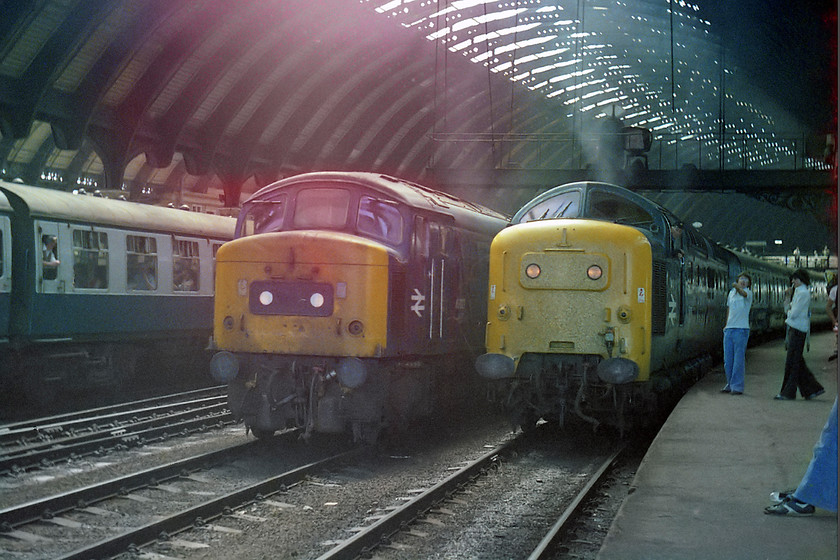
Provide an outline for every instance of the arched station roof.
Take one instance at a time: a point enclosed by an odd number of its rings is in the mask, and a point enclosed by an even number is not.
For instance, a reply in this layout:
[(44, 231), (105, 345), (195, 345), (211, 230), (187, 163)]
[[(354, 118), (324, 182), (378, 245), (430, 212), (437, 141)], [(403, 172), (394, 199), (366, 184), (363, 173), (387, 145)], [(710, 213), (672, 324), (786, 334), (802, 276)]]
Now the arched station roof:
[(205, 191), (212, 185), (223, 187), (233, 205), (240, 192), (304, 170), (380, 171), (420, 182), (431, 181), (436, 168), (580, 168), (614, 158), (603, 139), (625, 127), (645, 127), (654, 135), (649, 166), (743, 167), (769, 169), (825, 165), (826, 137), (836, 129), (836, 5), (824, 0), (785, 5), (752, 0), (735, 3), (722, 0), (192, 0), (184, 3), (167, 0), (23, 0), (3, 3), (0, 30), (0, 176), (67, 190), (86, 185), (130, 191), (132, 199), (156, 189)]

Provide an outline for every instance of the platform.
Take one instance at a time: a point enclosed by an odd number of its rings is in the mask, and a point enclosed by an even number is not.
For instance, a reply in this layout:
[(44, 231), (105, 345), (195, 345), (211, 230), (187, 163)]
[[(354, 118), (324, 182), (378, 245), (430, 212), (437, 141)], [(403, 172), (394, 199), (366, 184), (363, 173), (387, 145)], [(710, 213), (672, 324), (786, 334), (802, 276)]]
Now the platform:
[(805, 471), (837, 394), (837, 361), (827, 361), (835, 346), (833, 332), (813, 333), (805, 360), (827, 392), (814, 400), (773, 401), (780, 388), (784, 370), (785, 352), (782, 338), (747, 350), (745, 395), (731, 395), (718, 392), (725, 384), (722, 364), (714, 368), (685, 395), (669, 417), (647, 453), (635, 476), (634, 490), (624, 502), (599, 553), (598, 560), (751, 560), (756, 559), (837, 560), (838, 516), (834, 513), (818, 509), (812, 517), (777, 516), (764, 514), (771, 491), (795, 488)]

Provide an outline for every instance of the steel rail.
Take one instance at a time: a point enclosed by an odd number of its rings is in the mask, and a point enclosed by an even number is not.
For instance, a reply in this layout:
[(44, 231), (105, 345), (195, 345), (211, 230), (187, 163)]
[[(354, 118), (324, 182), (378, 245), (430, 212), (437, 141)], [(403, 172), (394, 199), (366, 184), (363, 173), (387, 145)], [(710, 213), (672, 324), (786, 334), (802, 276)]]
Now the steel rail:
[(165, 464), (145, 470), (25, 503), (0, 509), (0, 531), (6, 531), (41, 520), (46, 519), (77, 509), (82, 508), (156, 484), (183, 477), (213, 465), (228, 457), (242, 453), (261, 442), (250, 440), (233, 446)]
[(527, 560), (541, 560), (549, 557), (548, 553), (556, 546), (557, 540), (565, 529), (567, 523), (575, 518), (580, 512), (581, 505), (587, 501), (593, 492), (601, 483), (626, 448), (624, 444), (612, 454), (602, 464), (551, 528), (543, 539), (529, 556)]
[(318, 557), (317, 560), (351, 560), (369, 552), (387, 540), (419, 516), (429, 511), (438, 503), (445, 499), (470, 480), (478, 476), (502, 454), (512, 448), (519, 440), (513, 439), (497, 447), (424, 492), (418, 495), (400, 507), (350, 538)]
[(290, 485), (299, 481), (311, 473), (360, 453), (365, 448), (358, 448), (296, 468), (287, 472), (198, 505), (162, 519), (88, 546), (76, 550), (55, 560), (89, 560), (93, 558), (106, 558), (115, 556), (131, 548), (145, 546), (159, 540), (161, 535), (168, 536), (176, 534), (222, 516), (228, 511), (271, 496), (282, 491)]
[(74, 414), (74, 418), (68, 418), (57, 421), (53, 418), (45, 418), (29, 422), (24, 425), (7, 425), (0, 427), (0, 443), (3, 447), (2, 453), (15, 452), (14, 446), (21, 448), (60, 442), (62, 438), (75, 437), (84, 432), (98, 429), (102, 431), (102, 426), (117, 426), (121, 422), (129, 425), (162, 417), (173, 413), (179, 409), (192, 406), (226, 402), (226, 394), (213, 394), (215, 395), (193, 396), (179, 400), (164, 401), (155, 403), (134, 403), (139, 406), (118, 410), (90, 410)]
[[(22, 449), (17, 453), (0, 456), (0, 473), (15, 472), (43, 464), (74, 458), (98, 452), (108, 446), (136, 446), (154, 439), (164, 439), (171, 436), (185, 434), (203, 430), (214, 424), (234, 423), (225, 403), (218, 403), (198, 409), (179, 412), (149, 420), (121, 426), (111, 426), (99, 432), (87, 434), (60, 442), (49, 442), (35, 448)], [(196, 418), (196, 413), (202, 414)]]
[(46, 426), (57, 426), (94, 417), (107, 417), (108, 415), (147, 409), (159, 406), (171, 405), (190, 400), (226, 395), (227, 387), (223, 385), (177, 393), (89, 409), (34, 419), (0, 424), (0, 438), (5, 439), (9, 433), (18, 433)]

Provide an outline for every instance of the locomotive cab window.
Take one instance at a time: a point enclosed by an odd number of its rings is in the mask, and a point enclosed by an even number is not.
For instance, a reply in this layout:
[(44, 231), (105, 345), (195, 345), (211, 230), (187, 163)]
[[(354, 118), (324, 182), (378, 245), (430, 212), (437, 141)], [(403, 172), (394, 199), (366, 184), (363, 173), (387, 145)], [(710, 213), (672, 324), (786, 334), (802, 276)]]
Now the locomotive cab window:
[(197, 241), (183, 240), (177, 239), (173, 241), (173, 253), (172, 257), (173, 275), (173, 290), (179, 292), (197, 292), (199, 288), (200, 269), (199, 246)]
[(594, 190), (590, 190), (588, 205), (587, 216), (593, 219), (611, 221), (615, 223), (656, 231), (654, 219), (649, 212), (626, 198), (617, 196), (610, 192)]
[(394, 202), (374, 198), (367, 196), (361, 196), (357, 221), (357, 230), (360, 234), (384, 241), (395, 246), (400, 244), (403, 238), (403, 220)]
[(73, 286), (78, 289), (108, 289), (108, 235), (104, 232), (85, 230), (73, 230)]
[(244, 217), (238, 227), (238, 237), (246, 236), (263, 233), (282, 231), (284, 228), (284, 220), (287, 196), (283, 194), (272, 200), (257, 200), (248, 204), (244, 211)]
[(574, 218), (579, 216), (580, 212), (581, 193), (578, 189), (564, 192), (536, 204), (521, 217), (520, 223), (549, 219), (566, 218)]
[(350, 190), (335, 188), (313, 188), (298, 192), (295, 202), (293, 225), (297, 228), (313, 228), (340, 229), (346, 225), (350, 203)]
[(414, 258), (421, 258), (429, 256), (429, 224), (427, 219), (421, 216), (415, 216), (415, 221), (412, 239), (412, 254)]
[(158, 261), (156, 239), (151, 237), (126, 235), (126, 274), (128, 290), (151, 291), (157, 289)]

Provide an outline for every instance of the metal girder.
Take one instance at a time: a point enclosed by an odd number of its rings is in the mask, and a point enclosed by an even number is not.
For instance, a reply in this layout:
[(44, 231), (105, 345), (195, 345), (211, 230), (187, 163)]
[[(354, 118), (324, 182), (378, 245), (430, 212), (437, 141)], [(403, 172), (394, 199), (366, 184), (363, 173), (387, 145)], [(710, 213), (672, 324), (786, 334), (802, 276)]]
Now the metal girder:
[(4, 78), (5, 87), (14, 90), (14, 95), (4, 95), (4, 112), (10, 113), (6, 117), (11, 123), (11, 133), (16, 139), (28, 136), (30, 126), (35, 117), (41, 98), (54, 79), (68, 52), (73, 52), (87, 34), (78, 31), (96, 25), (101, 17), (104, 5), (111, 0), (92, 0), (78, 5), (61, 24), (30, 63), (25, 72), (18, 78)]

